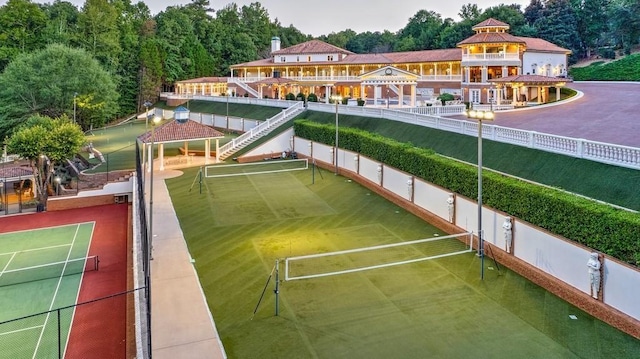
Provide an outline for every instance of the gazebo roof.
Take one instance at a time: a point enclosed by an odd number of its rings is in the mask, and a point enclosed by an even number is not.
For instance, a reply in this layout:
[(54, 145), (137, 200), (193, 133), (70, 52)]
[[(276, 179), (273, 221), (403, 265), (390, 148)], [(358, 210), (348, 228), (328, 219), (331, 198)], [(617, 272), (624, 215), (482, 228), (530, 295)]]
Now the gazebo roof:
[(29, 178), (33, 177), (33, 171), (30, 167), (15, 166), (10, 167), (0, 167), (0, 178), (5, 179), (14, 179), (25, 178), (25, 177)]
[(527, 85), (550, 85), (548, 86), (556, 85), (562, 83), (571, 82), (573, 80), (565, 78), (552, 77), (537, 75), (514, 75), (505, 77), (492, 79), (488, 82), (504, 84), (509, 83), (521, 83)]
[[(204, 125), (192, 120), (188, 120), (184, 123), (180, 123), (175, 120), (173, 120), (157, 127), (154, 131), (154, 143), (160, 143), (186, 141), (202, 140), (214, 138), (223, 138), (224, 134), (207, 125)], [(151, 131), (149, 131), (139, 136), (138, 135), (138, 140), (145, 144), (151, 142)]]

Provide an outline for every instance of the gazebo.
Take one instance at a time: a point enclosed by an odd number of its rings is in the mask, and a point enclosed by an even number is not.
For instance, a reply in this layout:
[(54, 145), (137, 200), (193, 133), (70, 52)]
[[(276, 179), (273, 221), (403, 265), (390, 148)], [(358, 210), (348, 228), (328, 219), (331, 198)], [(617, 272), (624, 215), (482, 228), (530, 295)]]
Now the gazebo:
[[(537, 103), (541, 104), (549, 102), (549, 89), (555, 86), (556, 100), (560, 100), (560, 88), (565, 86), (567, 82), (571, 82), (570, 79), (537, 75), (514, 75), (505, 77), (492, 79), (488, 81), (494, 83), (500, 94), (503, 88), (511, 87), (512, 91), (512, 99), (514, 104), (521, 103), (531, 102), (532, 99), (537, 99)], [(497, 105), (500, 105), (502, 96), (497, 96)]]
[[(144, 145), (143, 150), (148, 154), (145, 158), (153, 159), (153, 151), (152, 144), (157, 144), (160, 163), (159, 170), (164, 170), (165, 163), (164, 156), (164, 144), (169, 143), (184, 142), (184, 154), (188, 160), (198, 151), (189, 151), (188, 144), (194, 141), (205, 141), (204, 159), (204, 163), (208, 165), (211, 156), (210, 149), (212, 139), (216, 139), (216, 145), (215, 160), (219, 162), (219, 140), (225, 137), (223, 133), (211, 127), (189, 119), (176, 118), (149, 131), (141, 135), (136, 138)], [(145, 164), (150, 169), (149, 162), (151, 161), (147, 160)], [(180, 116), (176, 108), (176, 117)]]

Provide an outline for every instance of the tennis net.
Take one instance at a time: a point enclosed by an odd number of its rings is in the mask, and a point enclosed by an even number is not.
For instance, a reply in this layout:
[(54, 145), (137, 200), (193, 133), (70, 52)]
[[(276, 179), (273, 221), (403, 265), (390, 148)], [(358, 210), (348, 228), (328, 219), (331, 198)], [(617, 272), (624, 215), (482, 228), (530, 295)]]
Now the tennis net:
[(206, 166), (204, 166), (204, 178), (228, 177), (233, 176), (261, 174), (274, 173), (299, 170), (304, 170), (308, 169), (308, 159), (289, 159), (285, 160), (272, 160), (261, 162), (238, 164)]
[(89, 256), (89, 257), (73, 259), (66, 261), (57, 262), (38, 265), (8, 270), (0, 271), (0, 287), (54, 278), (58, 278), (62, 276), (68, 276), (82, 273), (90, 271), (97, 271), (99, 267), (99, 260), (98, 256)]
[(472, 233), (464, 233), (451, 235), (361, 248), (293, 257), (285, 259), (285, 281), (315, 278), (363, 271), (424, 261), (471, 252), (472, 248)]

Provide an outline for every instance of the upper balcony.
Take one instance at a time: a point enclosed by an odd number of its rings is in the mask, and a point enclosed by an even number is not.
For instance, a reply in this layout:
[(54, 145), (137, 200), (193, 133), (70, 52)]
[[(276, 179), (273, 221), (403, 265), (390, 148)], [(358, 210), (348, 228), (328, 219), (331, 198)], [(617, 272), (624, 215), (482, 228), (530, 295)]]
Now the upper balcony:
[(461, 62), (463, 66), (466, 65), (492, 64), (515, 65), (519, 65), (521, 60), (520, 58), (520, 54), (516, 53), (474, 53), (470, 54), (463, 54)]

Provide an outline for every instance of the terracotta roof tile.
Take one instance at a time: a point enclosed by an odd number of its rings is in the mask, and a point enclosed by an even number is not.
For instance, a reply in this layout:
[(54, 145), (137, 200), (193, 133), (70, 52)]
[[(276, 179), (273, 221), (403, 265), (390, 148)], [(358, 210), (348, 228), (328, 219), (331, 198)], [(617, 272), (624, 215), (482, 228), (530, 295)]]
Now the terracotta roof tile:
[(392, 60), (392, 63), (433, 62), (462, 61), (462, 53), (460, 49), (455, 48), (453, 49), (448, 49), (428, 50), (405, 52), (388, 53), (384, 55)]
[[(184, 123), (180, 123), (175, 120), (171, 121), (161, 125), (154, 130), (154, 142), (158, 143), (169, 142), (195, 140), (214, 138), (220, 138), (224, 137), (224, 134), (209, 126), (201, 124), (193, 120), (189, 120)], [(150, 131), (138, 136), (139, 140), (144, 143), (151, 143), (151, 131)]]
[(511, 27), (507, 24), (498, 20), (491, 18), (489, 18), (479, 23), (472, 27), (473, 31), (474, 30), (478, 28), (491, 27), (504, 27), (508, 28)]
[(29, 177), (33, 176), (33, 170), (28, 167), (14, 166), (12, 167), (4, 167), (0, 168), (0, 178), (10, 178)]
[(526, 43), (523, 39), (512, 35), (507, 33), (493, 32), (484, 32), (475, 34), (468, 38), (458, 43), (457, 46), (464, 45), (474, 44), (489, 43)]
[(352, 54), (352, 52), (327, 43), (319, 40), (312, 40), (295, 45), (276, 51), (272, 52), (272, 55), (297, 54), (309, 54), (330, 53), (334, 53), (336, 52), (346, 54)]
[(544, 52), (556, 52), (570, 54), (571, 50), (563, 48), (545, 40), (538, 38), (522, 37), (518, 37), (521, 41), (525, 42), (527, 50), (537, 51)]

